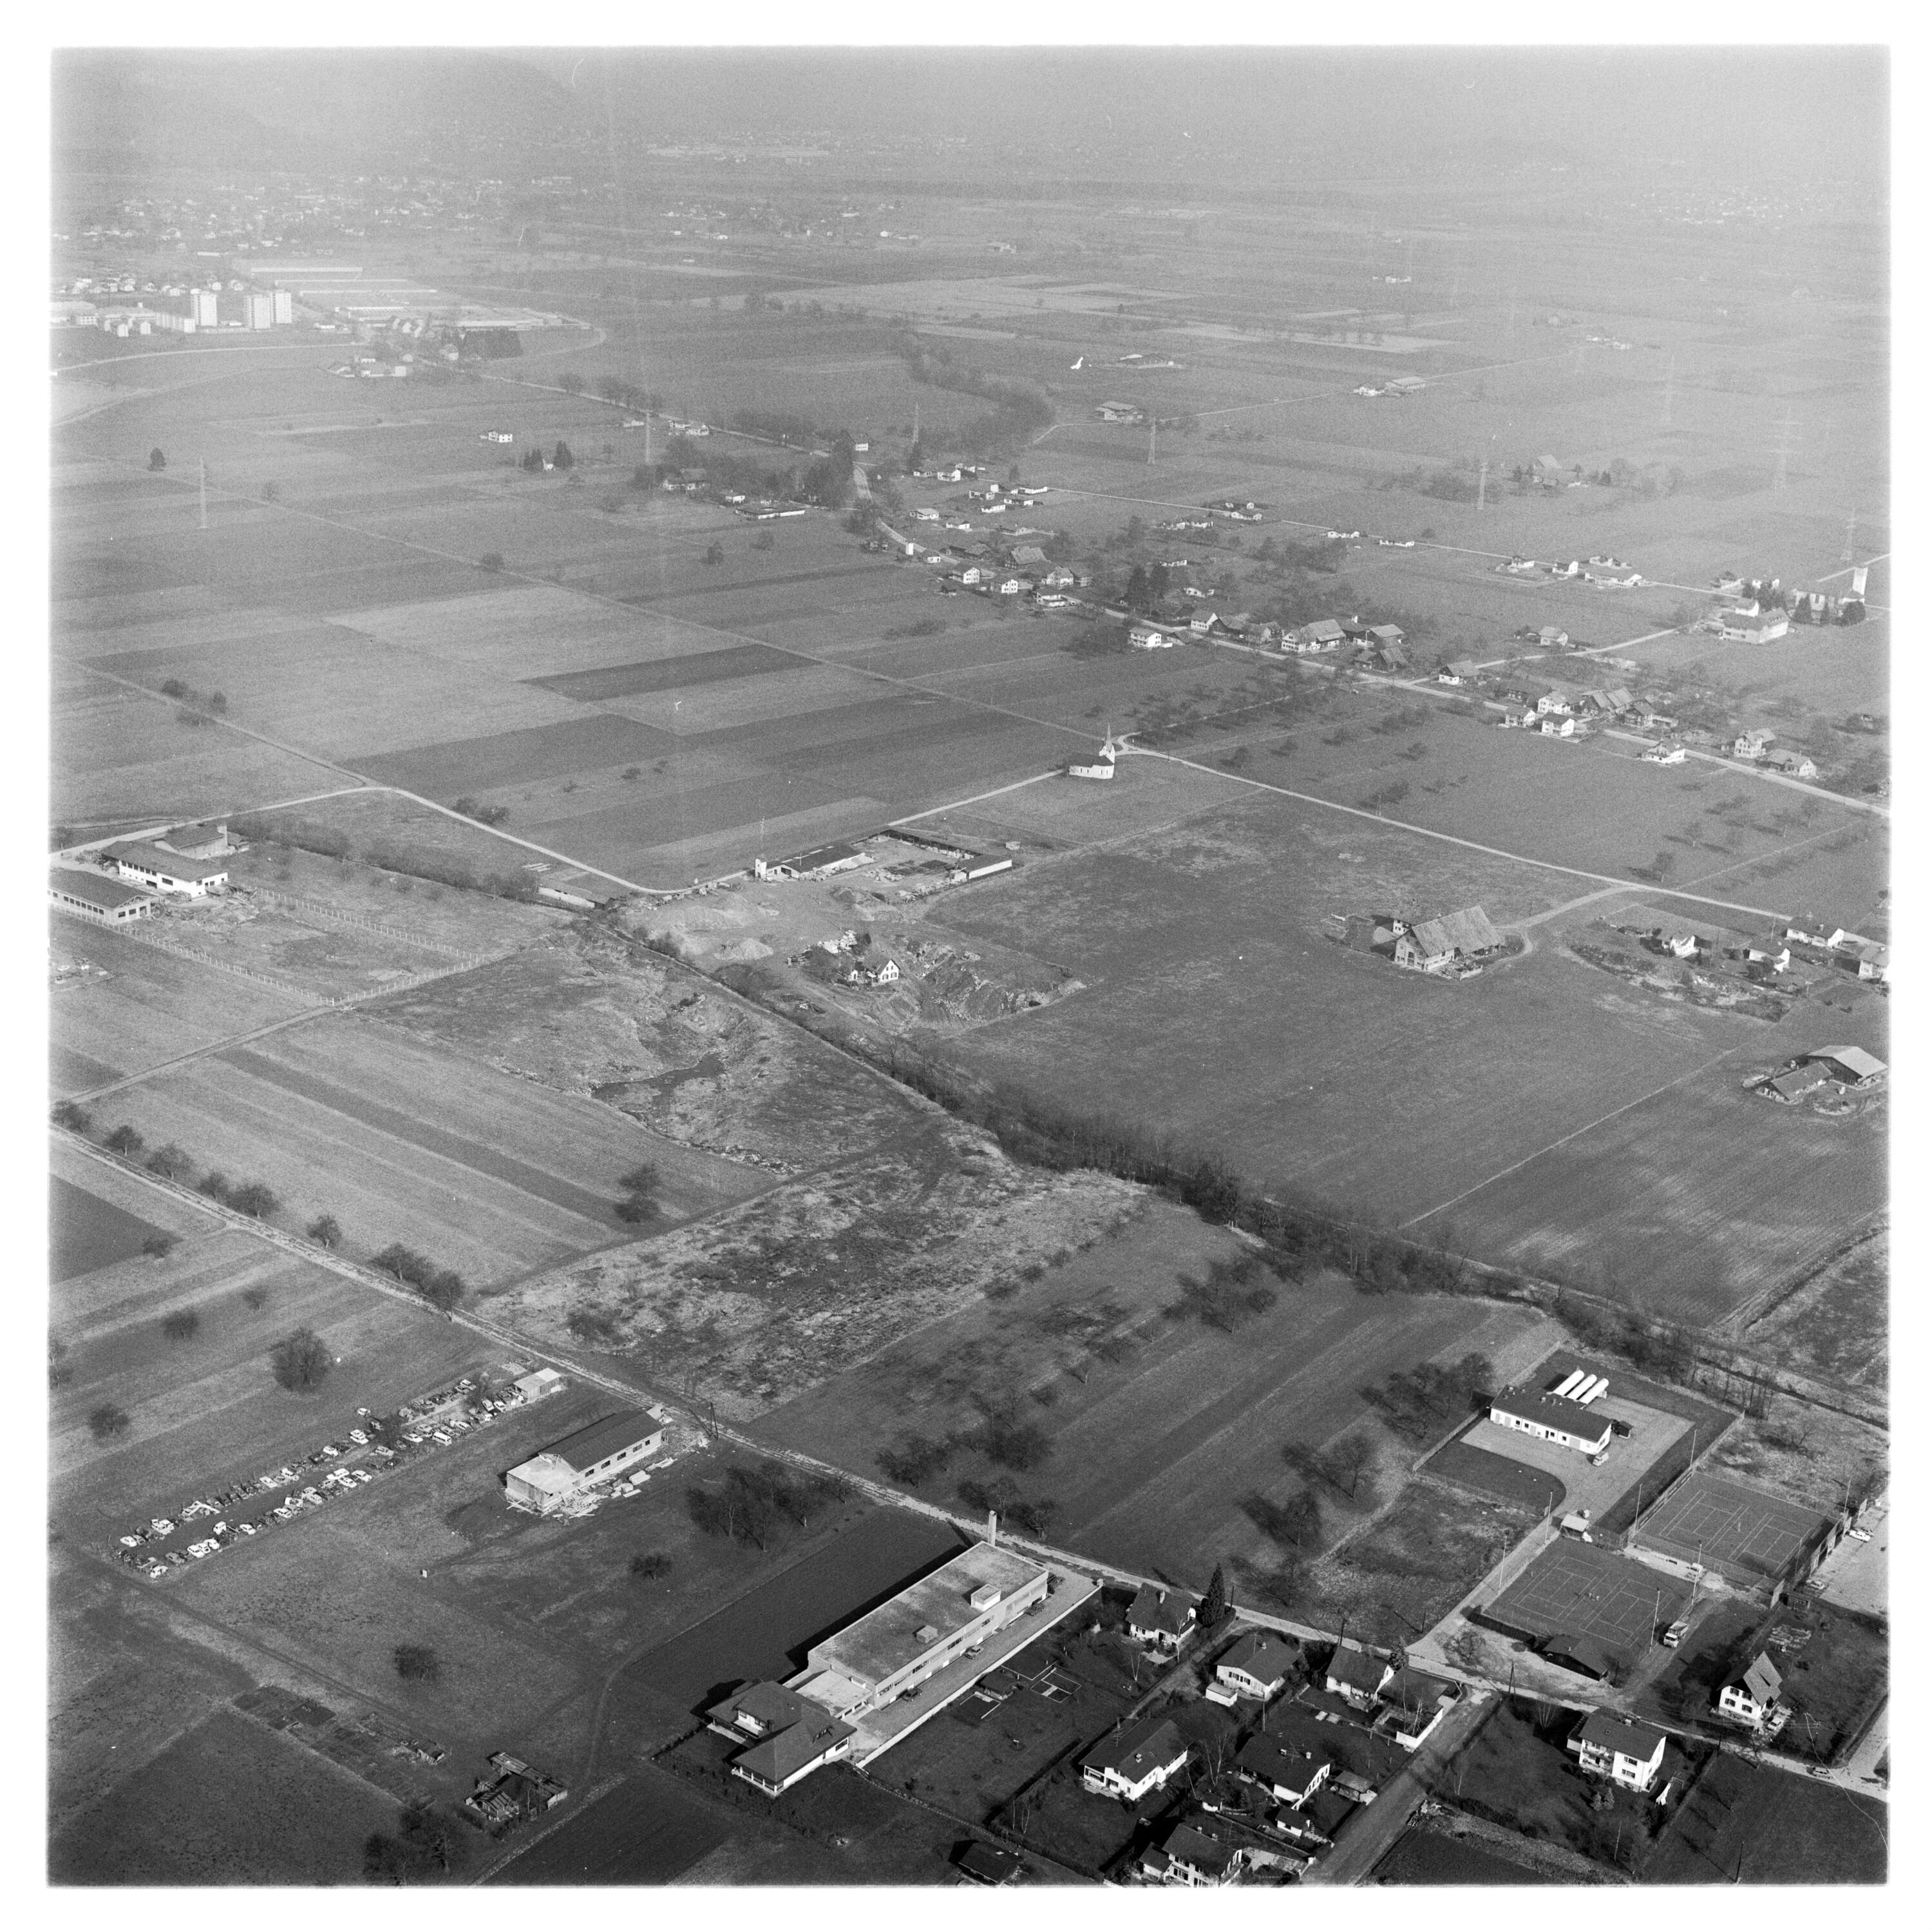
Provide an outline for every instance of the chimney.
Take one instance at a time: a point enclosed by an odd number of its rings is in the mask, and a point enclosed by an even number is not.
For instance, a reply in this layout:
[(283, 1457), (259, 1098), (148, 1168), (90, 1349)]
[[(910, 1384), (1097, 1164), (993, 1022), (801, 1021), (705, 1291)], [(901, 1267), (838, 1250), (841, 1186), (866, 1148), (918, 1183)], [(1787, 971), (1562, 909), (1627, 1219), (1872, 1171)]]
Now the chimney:
[(218, 824), (217, 830), (218, 837), (220, 847), (225, 850), (230, 845), (229, 825), (225, 820)]
[(998, 1547), (998, 1523), (997, 1512), (989, 1508), (987, 1517), (987, 1541), (988, 1546)]

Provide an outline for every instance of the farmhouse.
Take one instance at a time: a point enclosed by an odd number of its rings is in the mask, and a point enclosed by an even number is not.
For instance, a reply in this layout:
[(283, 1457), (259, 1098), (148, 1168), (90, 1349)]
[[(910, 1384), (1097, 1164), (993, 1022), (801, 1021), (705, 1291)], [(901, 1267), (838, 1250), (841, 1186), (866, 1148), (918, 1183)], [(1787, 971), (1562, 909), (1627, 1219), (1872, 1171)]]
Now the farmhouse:
[(1090, 1750), (1082, 1762), (1082, 1785), (1090, 1792), (1112, 1796), (1129, 1802), (1138, 1801), (1156, 1788), (1162, 1788), (1186, 1763), (1190, 1748), (1169, 1718), (1151, 1716), (1121, 1730)]
[(1568, 1738), (1565, 1748), (1576, 1756), (1584, 1773), (1598, 1775), (1646, 1794), (1653, 1787), (1663, 1764), (1666, 1739), (1662, 1732), (1597, 1711), (1587, 1716)]
[(1818, 775), (1818, 767), (1810, 758), (1798, 752), (1786, 751), (1771, 751), (1766, 753), (1763, 761), (1766, 767), (1789, 776), (1801, 779), (1812, 779)]
[(1142, 1585), (1127, 1611), (1126, 1628), (1132, 1638), (1165, 1653), (1176, 1653), (1195, 1624), (1196, 1610), (1183, 1594)]
[(1761, 611), (1754, 606), (1722, 611), (1718, 617), (1718, 634), (1723, 640), (1755, 644), (1765, 643), (1789, 633), (1790, 618), (1786, 611), (1775, 607)]
[(542, 1814), (564, 1799), (569, 1793), (565, 1786), (507, 1752), (498, 1751), (488, 1759), (494, 1774), (478, 1781), (462, 1805), (490, 1829), (498, 1830)]
[(1761, 1082), (1758, 1090), (1784, 1103), (1793, 1103), (1807, 1094), (1828, 1082), (1855, 1091), (1874, 1090), (1887, 1072), (1886, 1064), (1858, 1047), (1843, 1047), (1804, 1055), (1778, 1074)]
[(113, 862), (121, 878), (160, 891), (200, 898), (226, 885), (229, 873), (226, 863), (174, 855), (151, 843), (125, 842), (108, 845), (102, 855)]
[(1743, 732), (1732, 743), (1732, 754), (1737, 758), (1760, 758), (1766, 755), (1775, 734), (1760, 730)]
[(1282, 1637), (1265, 1631), (1252, 1630), (1245, 1634), (1216, 1661), (1216, 1673), (1218, 1682), (1237, 1694), (1266, 1702), (1280, 1692), (1295, 1667), (1293, 1645)]
[(1687, 761), (1687, 753), (1684, 746), (1678, 743), (1660, 743), (1652, 746), (1641, 754), (1642, 760), (1661, 765), (1681, 764)]
[(1393, 1679), (1396, 1671), (1389, 1660), (1372, 1652), (1352, 1649), (1338, 1644), (1324, 1671), (1324, 1686), (1330, 1693), (1340, 1695), (1356, 1708), (1367, 1709), (1376, 1706), (1385, 1686)]
[(1768, 1654), (1760, 1651), (1738, 1676), (1720, 1685), (1714, 1704), (1719, 1716), (1758, 1731), (1768, 1727), (1781, 1713), (1782, 1679)]
[(128, 885), (92, 872), (55, 869), (50, 872), (50, 901), (58, 908), (97, 923), (112, 925), (125, 923), (151, 912), (154, 901), (146, 893)]
[(1140, 624), (1132, 627), (1128, 635), (1132, 647), (1148, 650), (1177, 647), (1180, 640), (1154, 625)]
[(664, 1427), (654, 1415), (632, 1411), (594, 1423), (508, 1472), (505, 1488), (509, 1501), (544, 1514), (553, 1511), (569, 1500), (620, 1475), (656, 1453), (663, 1442)]
[(1588, 726), (1581, 718), (1570, 715), (1545, 715), (1540, 720), (1538, 728), (1540, 734), (1567, 739), (1575, 739), (1588, 734)]
[(1491, 1421), (1499, 1425), (1592, 1455), (1605, 1451), (1612, 1437), (1612, 1424), (1608, 1415), (1594, 1415), (1581, 1402), (1537, 1391), (1506, 1390), (1492, 1400), (1489, 1411)]
[(1334, 620), (1322, 620), (1304, 626), (1290, 634), (1289, 645), (1302, 653), (1317, 653), (1338, 650), (1346, 635), (1342, 624)]
[(1500, 950), (1504, 942), (1480, 906), (1474, 906), (1418, 923), (1396, 935), (1394, 956), (1397, 965), (1433, 974), (1449, 969), (1460, 960), (1484, 956)]

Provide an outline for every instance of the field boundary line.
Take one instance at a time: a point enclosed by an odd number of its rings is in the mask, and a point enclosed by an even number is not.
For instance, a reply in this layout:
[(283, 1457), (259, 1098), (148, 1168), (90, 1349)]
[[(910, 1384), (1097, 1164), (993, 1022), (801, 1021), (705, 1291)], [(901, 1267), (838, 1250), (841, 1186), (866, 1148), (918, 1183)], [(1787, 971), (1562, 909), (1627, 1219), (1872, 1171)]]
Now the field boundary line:
[(1132, 754), (1161, 758), (1222, 779), (1342, 813), (1394, 830), (1452, 844), (1504, 860), (1646, 896), (1666, 895), (1774, 920), (1789, 914), (1766, 908), (1720, 900), (1687, 891), (1654, 886), (1514, 853), (1371, 811), (1223, 770), (1172, 753), (1132, 744)]
[(1736, 1309), (1712, 1331), (1727, 1334), (1742, 1343), (1750, 1328), (1775, 1313), (1786, 1301), (1852, 1252), (1889, 1231), (1889, 1208), (1881, 1208), (1864, 1226), (1816, 1263), (1781, 1284), (1773, 1284)]
[(1550, 1152), (1657, 1097), (1698, 1076), (1744, 1049), (1739, 1046), (1731, 1048), (1555, 1140), (1441, 1204), (1400, 1223), (1397, 1230), (1402, 1231), (1450, 1208)]
[[(223, 960), (183, 943), (151, 932), (136, 930), (131, 923), (121, 928), (122, 935), (134, 941), (268, 988), (291, 1000), (310, 1001), (314, 1010), (328, 1010), (336, 1002), (250, 968)], [(56, 905), (55, 911), (94, 929), (100, 929), (93, 922), (62, 905)]]

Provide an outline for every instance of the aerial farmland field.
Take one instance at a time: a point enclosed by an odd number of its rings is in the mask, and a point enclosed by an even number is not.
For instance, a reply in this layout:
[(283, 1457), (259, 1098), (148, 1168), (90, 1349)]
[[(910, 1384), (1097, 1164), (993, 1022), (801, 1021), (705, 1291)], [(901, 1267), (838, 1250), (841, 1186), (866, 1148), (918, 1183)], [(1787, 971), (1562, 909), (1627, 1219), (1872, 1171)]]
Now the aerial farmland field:
[[(1506, 1375), (1546, 1351), (1551, 1328), (1530, 1309), (1438, 1298), (1375, 1299), (1331, 1279), (1279, 1283), (1272, 1307), (1225, 1331), (1187, 1314), (1184, 1281), (1240, 1254), (1239, 1243), (1176, 1208), (1161, 1205), (1051, 1269), (1044, 1283), (998, 1289), (982, 1301), (918, 1330), (870, 1361), (773, 1410), (758, 1424), (760, 1435), (862, 1469), (875, 1448), (905, 1436), (975, 1438), (987, 1415), (1012, 1410), (1046, 1434), (1050, 1450), (1017, 1478), (1027, 1499), (1051, 1504), (1054, 1537), (1132, 1569), (1200, 1578), (1227, 1555), (1266, 1562), (1272, 1545), (1243, 1507), (1257, 1494), (1279, 1504), (1300, 1489), (1279, 1452), (1288, 1439), (1321, 1448), (1372, 1417), (1360, 1389), (1420, 1361), (1486, 1352)], [(996, 1479), (1000, 1469), (978, 1448), (962, 1445), (922, 1486), (936, 1499), (951, 1496), (960, 1481)]]

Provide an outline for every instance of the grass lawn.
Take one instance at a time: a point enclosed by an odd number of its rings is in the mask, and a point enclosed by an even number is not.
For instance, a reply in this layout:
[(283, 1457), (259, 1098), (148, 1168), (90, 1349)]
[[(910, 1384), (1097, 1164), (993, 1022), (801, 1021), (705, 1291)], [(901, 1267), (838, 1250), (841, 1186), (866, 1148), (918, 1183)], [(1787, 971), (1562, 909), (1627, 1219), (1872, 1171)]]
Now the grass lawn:
[(57, 1885), (328, 1885), (361, 1883), (362, 1841), (372, 1832), (394, 1827), (398, 1806), (355, 1777), (328, 1766), (289, 1737), (273, 1734), (233, 1711), (214, 1712), (55, 1837), (50, 1853), (50, 1876)]
[(1888, 1859), (1889, 1808), (1886, 1802), (1774, 1768), (1754, 1766), (1733, 1755), (1714, 1756), (1664, 1831), (1642, 1871), (1645, 1882), (1660, 1884), (1876, 1884), (1886, 1882)]
[(1583, 1776), (1562, 1744), (1580, 1718), (1574, 1712), (1552, 1706), (1549, 1720), (1526, 1712), (1536, 1706), (1501, 1700), (1450, 1768), (1442, 1794), (1459, 1806), (1532, 1838), (1556, 1843), (1586, 1856), (1629, 1869), (1638, 1867), (1652, 1830), (1665, 1819), (1653, 1803), (1630, 1791), (1616, 1788), (1609, 1809), (1592, 1808), (1591, 1797), (1610, 1785)]

